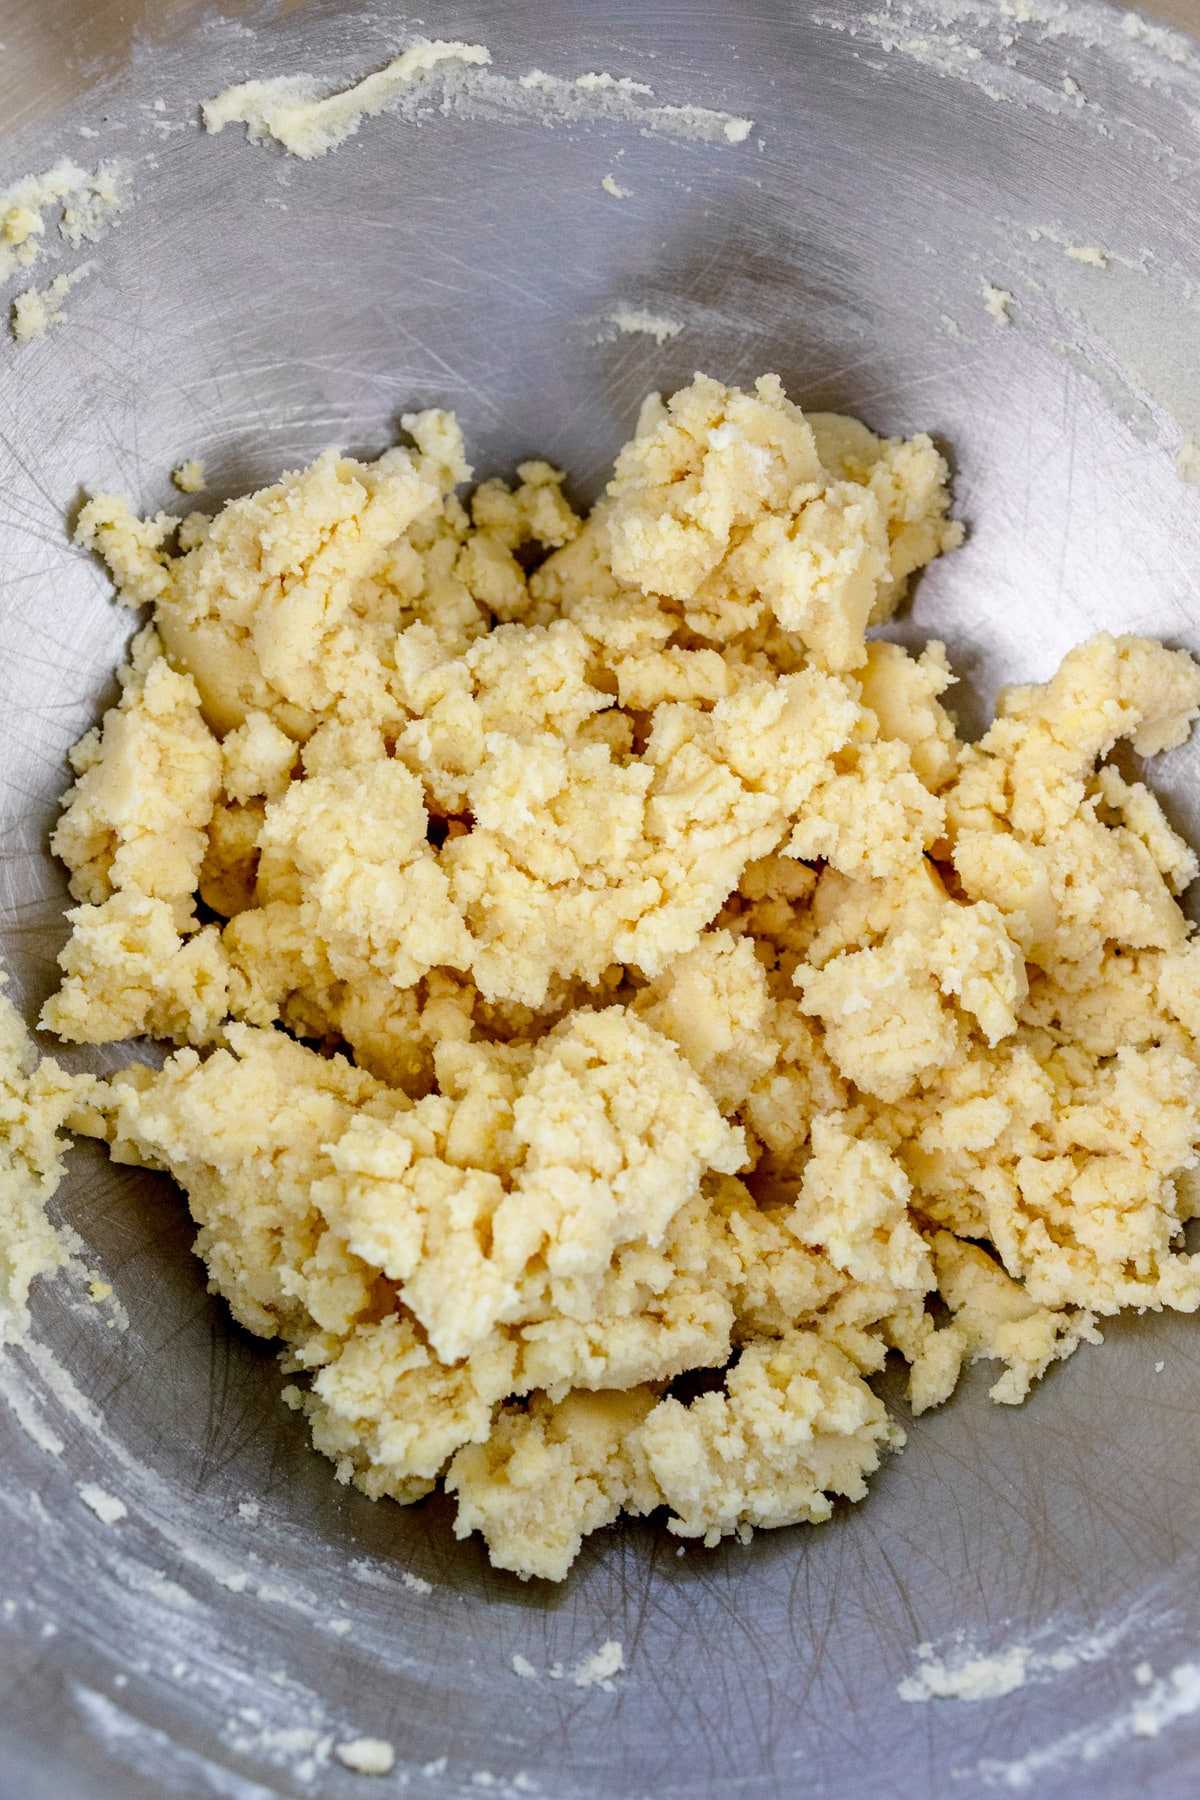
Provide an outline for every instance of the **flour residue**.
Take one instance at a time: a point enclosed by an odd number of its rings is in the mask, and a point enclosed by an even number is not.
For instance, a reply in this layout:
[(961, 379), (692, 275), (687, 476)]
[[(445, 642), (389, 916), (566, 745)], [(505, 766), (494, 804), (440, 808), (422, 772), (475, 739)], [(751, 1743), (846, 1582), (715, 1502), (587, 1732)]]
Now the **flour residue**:
[(1060, 226), (1030, 224), (1024, 227), (1024, 234), (1032, 244), (1048, 243), (1060, 250), (1069, 261), (1104, 270), (1112, 265), (1146, 274), (1153, 260), (1146, 250), (1135, 256), (1126, 255), (1101, 242), (1081, 239)]
[(189, 1591), (162, 1571), (130, 1559), (117, 1559), (110, 1565), (133, 1594), (150, 1596), (171, 1610), (186, 1614), (194, 1614), (205, 1610)]
[(1069, 363), (1101, 392), (1117, 418), (1144, 443), (1161, 443), (1176, 454), (1181, 442), (1200, 433), (1200, 375), (1184, 347), (1195, 338), (1200, 300), (1191, 272), (1165, 248), (1150, 252), (1123, 223), (1118, 240), (1093, 234), (1101, 221), (1091, 218), (1087, 234), (1064, 224), (1002, 217), (996, 220), (1024, 316), (1054, 356)]
[(427, 1596), (434, 1592), (434, 1584), (408, 1570), (397, 1571), (393, 1568), (386, 1568), (362, 1558), (351, 1558), (349, 1566), (351, 1575), (359, 1583), (382, 1591), (395, 1593), (398, 1574), (400, 1584), (409, 1592)]
[[(47, 1347), (28, 1337), (0, 1353), (0, 1390), (32, 1444), (47, 1454), (62, 1454), (64, 1441), (43, 1416), (43, 1407), (60, 1407), (103, 1460), (109, 1480), (119, 1482), (121, 1498), (111, 1485), (88, 1481), (77, 1489), (80, 1500), (108, 1525), (154, 1530), (162, 1544), (158, 1557), (126, 1553), (115, 1533), (111, 1548), (101, 1546), (88, 1575), (96, 1597), (90, 1614), (102, 1635), (94, 1646), (102, 1660), (111, 1656), (113, 1644), (136, 1645), (128, 1660), (135, 1673), (171, 1678), (216, 1697), (229, 1717), (221, 1738), (243, 1754), (255, 1754), (308, 1783), (328, 1760), (335, 1742), (355, 1739), (346, 1721), (333, 1718), (315, 1695), (282, 1672), (268, 1677), (255, 1661), (234, 1653), (221, 1615), (183, 1580), (194, 1576), (290, 1616), (299, 1625), (325, 1631), (351, 1621), (329, 1620), (329, 1603), (252, 1551), (240, 1563), (198, 1539), (172, 1488), (107, 1433), (102, 1416)], [(173, 1747), (162, 1733), (150, 1740), (140, 1725), (99, 1695), (92, 1702), (77, 1694), (80, 1707), (98, 1736), (118, 1755), (160, 1778), (172, 1764)], [(0, 1504), (37, 1524), (44, 1537), (47, 1566), (56, 1567), (53, 1546), (61, 1546), (71, 1526), (65, 1515), (30, 1505), (29, 1495), (0, 1489)], [(181, 1614), (186, 1620), (188, 1661), (178, 1659)], [(358, 1634), (369, 1650), (380, 1654), (369, 1627)], [(242, 1502), (239, 1510), (252, 1508), (255, 1522), (262, 1515), (256, 1502)], [(250, 1782), (244, 1791), (254, 1797), (267, 1791)], [(413, 1660), (391, 1654), (393, 1670)]]
[(1133, 1673), (1140, 1691), (1135, 1698), (1104, 1721), (1069, 1732), (1020, 1757), (1008, 1759), (991, 1758), (980, 1762), (973, 1772), (989, 1785), (1018, 1790), (1038, 1789), (1047, 1778), (1059, 1775), (1070, 1767), (1092, 1765), (1134, 1738), (1155, 1737), (1173, 1724), (1200, 1712), (1200, 1663), (1185, 1660), (1160, 1679), (1144, 1682), (1149, 1665), (1141, 1664)]
[[(595, 75), (562, 78), (537, 69), (519, 77), (516, 86), (521, 92), (541, 98), (555, 114), (565, 119), (593, 117), (637, 121), (646, 130), (684, 138), (738, 145), (744, 142), (753, 128), (754, 120), (689, 102), (646, 104), (656, 93), (648, 84)], [(490, 75), (471, 84), (482, 97), (498, 97), (504, 90), (504, 77)]]
[(203, 1793), (223, 1796), (225, 1800), (276, 1800), (276, 1791), (226, 1770), (202, 1754), (175, 1742), (165, 1731), (144, 1722), (99, 1691), (74, 1682), (70, 1694), (91, 1733), (112, 1757), (168, 1791)]
[(1159, 436), (1159, 426), (1152, 411), (1127, 379), (1122, 366), (1115, 357), (1103, 356), (1098, 345), (1092, 355), (1077, 342), (1053, 336), (1047, 346), (1055, 357), (1069, 365), (1086, 378), (1103, 393), (1113, 413), (1127, 428), (1134, 437), (1145, 443), (1152, 443)]
[(202, 114), (207, 131), (218, 132), (228, 124), (243, 123), (251, 143), (274, 142), (303, 160), (322, 156), (356, 134), (363, 120), (387, 111), (413, 122), (434, 104), (443, 115), (491, 119), (527, 118), (543, 123), (605, 121), (634, 122), (646, 132), (734, 146), (744, 143), (754, 126), (750, 118), (689, 102), (659, 103), (650, 84), (601, 70), (564, 77), (536, 68), (514, 77), (493, 70), (491, 52), (486, 46), (455, 41), (416, 42), (382, 67), (345, 88), (323, 93), (321, 81), (309, 74), (249, 80), (227, 88), (203, 104)]
[[(901, 56), (943, 78), (964, 82), (988, 100), (1074, 121), (1085, 132), (1098, 138), (1117, 138), (1149, 154), (1174, 177), (1195, 169), (1197, 158), (1180, 150), (1190, 135), (1185, 129), (1167, 141), (1152, 134), (1139, 119), (1121, 110), (1119, 91), (1110, 92), (1104, 105), (1086, 95), (1064, 62), (1072, 45), (1106, 52), (1126, 73), (1132, 88), (1148, 88), (1181, 104), (1188, 126), (1195, 110), (1200, 62), (1195, 43), (1180, 32), (1099, 6), (1062, 4), (1060, 0), (1026, 0), (997, 6), (993, 0), (889, 0), (889, 4), (863, 9), (825, 10), (816, 15), (817, 23), (892, 56)], [(1046, 46), (1051, 53), (1034, 66), (1021, 51), (1031, 43)]]
[[(62, 1455), (65, 1447), (63, 1439), (44, 1419), (41, 1409), (34, 1401), (16, 1364), (11, 1346), (3, 1341), (4, 1332), (0, 1331), (0, 1394), (19, 1428), (30, 1443), (44, 1454), (56, 1458)], [(4, 1244), (0, 1241), (0, 1256)], [(6, 1322), (0, 1317), (0, 1327)], [(5, 1497), (0, 1490), (0, 1501)]]
[[(174, 1577), (185, 1567), (225, 1588), (289, 1609), (293, 1616), (318, 1627), (331, 1623), (317, 1612), (315, 1595), (302, 1594), (256, 1558), (248, 1573), (193, 1539), (184, 1521), (174, 1522), (174, 1496), (168, 1486), (104, 1433), (101, 1419), (44, 1347), (25, 1345), (22, 1355), (35, 1348), (40, 1371), (75, 1417), (97, 1428), (92, 1441), (124, 1475), (126, 1502), (100, 1483), (81, 1483), (78, 1497), (108, 1523), (118, 1524), (115, 1508), (140, 1527), (152, 1522), (162, 1541), (162, 1560), (150, 1561), (116, 1547), (101, 1547), (89, 1577), (96, 1594), (92, 1615), (98, 1670), (112, 1657), (114, 1643), (128, 1646), (122, 1657), (134, 1673), (153, 1681), (167, 1677), (218, 1708), (220, 1742), (234, 1752), (266, 1762), (307, 1787), (331, 1763), (337, 1745), (359, 1742), (354, 1722), (336, 1716), (314, 1692), (282, 1671), (270, 1672), (230, 1643), (227, 1620)], [(208, 1773), (219, 1767), (176, 1744), (92, 1687), (74, 1686), (71, 1696), (90, 1729), (113, 1757), (174, 1791), (173, 1777), (209, 1792)], [(275, 1790), (231, 1776), (225, 1784), (211, 1788), (240, 1800), (262, 1800)], [(62, 1542), (70, 1522), (41, 1508), (37, 1516), (47, 1547)], [(123, 1669), (111, 1677), (114, 1688), (129, 1685)], [(181, 1614), (186, 1621), (186, 1639), (181, 1638)], [(47, 1618), (42, 1633), (55, 1629)], [(177, 1653), (185, 1641), (186, 1659)]]

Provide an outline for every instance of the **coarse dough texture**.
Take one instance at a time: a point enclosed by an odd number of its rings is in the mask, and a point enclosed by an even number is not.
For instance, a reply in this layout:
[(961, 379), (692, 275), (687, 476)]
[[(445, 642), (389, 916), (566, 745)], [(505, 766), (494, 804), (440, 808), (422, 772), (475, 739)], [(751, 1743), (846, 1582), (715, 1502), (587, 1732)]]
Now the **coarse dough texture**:
[(45, 1210), (63, 1178), (66, 1141), (60, 1134), (76, 1098), (71, 1080), (50, 1057), (41, 1059), (17, 1009), (4, 992), (8, 977), (0, 969), (0, 1346), (23, 1338), (29, 1323), (28, 1302), (33, 1280), (64, 1266), (79, 1245), (73, 1233), (52, 1224)]
[(893, 614), (912, 572), (957, 544), (943, 460), (928, 437), (884, 441), (850, 418), (802, 415), (770, 375), (744, 393), (699, 376), (666, 404), (652, 397), (599, 505), (580, 519), (543, 461), (458, 497), (470, 474), (454, 419), (433, 411), (405, 418), (410, 443), (366, 465), (336, 452), (211, 516), (137, 518), (122, 499), (93, 493), (76, 532), (108, 562), (122, 602), (153, 611), (133, 641), (118, 703), (72, 753), (76, 777), (54, 837), (77, 905), (44, 1025), (74, 1043), (152, 1034), (179, 1046), (162, 1067), (75, 1080), (73, 1126), (107, 1139), (114, 1159), (168, 1170), (186, 1192), (213, 1285), (249, 1330), (283, 1339), (289, 1402), (307, 1413), (315, 1443), (367, 1494), (414, 1501), (441, 1479), (500, 1567), (561, 1580), (587, 1534), (621, 1514), (667, 1509), (671, 1530), (697, 1539), (827, 1517), (837, 1495), (855, 1500), (900, 1431), (869, 1382), (893, 1351), (906, 1361), (917, 1411), (946, 1400), (967, 1363), (995, 1359), (994, 1398), (1011, 1403), (1118, 1308), (1197, 1307), (1200, 1261), (1182, 1248), (1200, 1132), (1200, 957), (1177, 899), (1198, 865), (1148, 789), (1105, 760), (1120, 739), (1145, 756), (1181, 743), (1200, 707), (1200, 667), (1187, 655), (1135, 637), (1092, 639), (1044, 686), (1005, 690), (984, 739), (964, 746), (941, 697), (953, 678), (940, 643), (916, 656), (867, 632)]

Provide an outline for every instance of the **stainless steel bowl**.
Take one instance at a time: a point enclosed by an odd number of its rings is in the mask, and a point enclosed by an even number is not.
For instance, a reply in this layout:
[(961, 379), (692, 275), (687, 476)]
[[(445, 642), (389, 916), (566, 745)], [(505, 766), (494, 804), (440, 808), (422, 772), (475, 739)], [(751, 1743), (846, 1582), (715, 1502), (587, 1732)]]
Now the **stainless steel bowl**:
[[(536, 451), (561, 461), (590, 498), (647, 388), (679, 385), (698, 367), (737, 381), (774, 368), (800, 401), (856, 411), (882, 430), (934, 429), (953, 450), (968, 546), (927, 573), (898, 633), (949, 641), (965, 721), (977, 726), (1000, 679), (1045, 676), (1068, 645), (1100, 626), (1149, 631), (1200, 650), (1200, 492), (1177, 473), (1177, 452), (1200, 428), (1200, 48), (1085, 0), (724, 0), (723, 4), (455, 0), (420, 20), (352, 0), (230, 9), (6, 3), (0, 175), (114, 155), (132, 167), (136, 199), (44, 342), (0, 348), (0, 587), (3, 640), (3, 947), (28, 1016), (54, 986), (66, 888), (46, 846), (69, 745), (105, 703), (129, 620), (66, 532), (82, 483), (124, 490), (144, 509), (183, 507), (167, 471), (200, 454), (218, 498), (262, 482), (334, 441), (375, 453), (408, 406), (454, 405), (485, 474)], [(183, 1203), (167, 1181), (115, 1169), (83, 1144), (58, 1203), (129, 1316), (125, 1331), (68, 1276), (38, 1288), (33, 1343), (3, 1351), (0, 1420), (0, 1792), (11, 1800), (159, 1796), (541, 1795), (550, 1800), (905, 1796), (1194, 1794), (1200, 1779), (1200, 1336), (1186, 1317), (1122, 1320), (1012, 1412), (989, 1405), (982, 1368), (877, 1476), (870, 1501), (821, 1526), (685, 1554), (650, 1524), (594, 1539), (565, 1588), (522, 1586), (452, 1539), (444, 1507), (375, 1505), (337, 1486), (280, 1397), (270, 1349), (236, 1331), (205, 1289)], [(657, 103), (693, 102), (754, 118), (744, 144), (692, 142), (637, 117), (544, 123), (519, 112), (503, 80), (490, 101), (438, 87), (416, 121), (385, 115), (326, 160), (305, 164), (198, 128), (198, 102), (249, 73), (356, 77), (421, 32), (486, 41), (498, 76), (606, 70), (651, 84)], [(943, 1665), (1007, 1653), (1024, 1682), (998, 1699), (906, 1702), (897, 1691), (926, 1642)], [(1180, 824), (1200, 836), (1196, 754), (1176, 752), (1155, 773)], [(397, 1768), (373, 1786), (338, 1763), (332, 1746), (364, 1733), (395, 1742)], [(612, 1693), (553, 1677), (614, 1637), (629, 1666)], [(663, 343), (610, 325), (621, 306), (669, 313), (684, 329)], [(129, 1516), (106, 1526), (80, 1500), (89, 1481), (123, 1499)], [(988, 315), (984, 283), (1012, 293), (1011, 326)]]

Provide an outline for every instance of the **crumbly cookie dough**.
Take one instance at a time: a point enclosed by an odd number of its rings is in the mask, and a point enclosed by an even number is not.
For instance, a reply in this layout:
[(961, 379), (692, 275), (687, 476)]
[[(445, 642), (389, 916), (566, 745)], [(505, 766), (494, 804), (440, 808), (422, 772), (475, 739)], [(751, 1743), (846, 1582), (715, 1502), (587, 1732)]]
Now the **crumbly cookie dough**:
[(206, 485), (204, 460), (196, 458), (189, 458), (172, 470), (171, 477), (174, 484), (182, 494), (195, 494), (203, 491)]
[(10, 317), (10, 330), (15, 341), (22, 344), (45, 336), (47, 332), (66, 318), (65, 301), (74, 287), (93, 273), (94, 265), (89, 262), (81, 265), (71, 272), (58, 274), (44, 289), (30, 288), (17, 295), (13, 302)]
[(90, 172), (63, 158), (46, 170), (23, 177), (0, 191), (0, 287), (20, 271), (29, 269), (48, 248), (47, 216), (59, 211), (58, 233), (73, 251), (100, 238), (128, 203), (131, 189), (130, 173), (116, 161), (103, 161)]
[(893, 1350), (909, 1363), (914, 1408), (940, 1404), (977, 1357), (1001, 1364), (992, 1396), (1009, 1404), (1121, 1307), (1196, 1309), (1200, 1262), (1181, 1248), (1200, 1136), (1200, 957), (1176, 899), (1198, 866), (1149, 791), (1104, 760), (1121, 738), (1144, 756), (1181, 743), (1200, 707), (1200, 666), (1141, 638), (1093, 638), (1043, 686), (1005, 690), (985, 738), (964, 746), (941, 699), (953, 678), (939, 643), (917, 656), (865, 634), (893, 612), (913, 571), (958, 543), (943, 460), (927, 437), (885, 441), (845, 417), (803, 416), (770, 375), (744, 393), (701, 377), (667, 403), (652, 398), (600, 504), (580, 519), (545, 462), (458, 496), (470, 473), (452, 417), (409, 416), (410, 443), (367, 465), (334, 453), (211, 516), (138, 518), (115, 496), (91, 496), (76, 535), (106, 559), (124, 604), (153, 611), (133, 641), (118, 703), (72, 753), (76, 778), (54, 838), (78, 904), (44, 1025), (76, 1043), (150, 1033), (178, 1044), (167, 1064), (74, 1083), (74, 1127), (107, 1138), (114, 1159), (169, 1170), (186, 1192), (213, 1285), (248, 1329), (284, 1341), (287, 1394), (344, 1481), (409, 1502), (442, 1481), (499, 1566), (561, 1580), (587, 1532), (665, 1506), (673, 1532), (700, 1539), (828, 1516), (903, 1438), (869, 1381)]

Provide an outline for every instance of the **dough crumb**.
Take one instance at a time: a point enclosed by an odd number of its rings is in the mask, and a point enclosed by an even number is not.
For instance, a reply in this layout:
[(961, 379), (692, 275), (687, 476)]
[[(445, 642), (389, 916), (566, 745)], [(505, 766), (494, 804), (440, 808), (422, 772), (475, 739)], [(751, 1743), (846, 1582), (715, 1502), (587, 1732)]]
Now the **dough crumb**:
[(1176, 468), (1180, 478), (1191, 485), (1200, 486), (1200, 440), (1193, 436), (1185, 440), (1178, 453), (1176, 461)]
[(1103, 245), (1097, 244), (1071, 243), (1064, 248), (1067, 257), (1077, 262), (1099, 268), (1107, 267), (1110, 260), (1110, 253)]
[(425, 1595), (433, 1593), (433, 1584), (409, 1571), (403, 1571), (402, 1576), (402, 1581), (405, 1587), (413, 1592)]
[(395, 1751), (392, 1742), (376, 1738), (362, 1737), (334, 1745), (334, 1754), (345, 1767), (359, 1774), (384, 1776), (391, 1772), (395, 1764)]
[(101, 1487), (93, 1483), (82, 1483), (77, 1486), (80, 1498), (89, 1509), (106, 1525), (113, 1525), (128, 1517), (128, 1508), (124, 1502)]
[(260, 1516), (260, 1504), (256, 1501), (251, 1500), (238, 1503), (237, 1511), (240, 1517), (250, 1523), (256, 1523)]
[(620, 184), (612, 172), (603, 175), (601, 182), (602, 189), (614, 198), (621, 199), (632, 197), (634, 191)]
[(73, 271), (59, 274), (44, 289), (30, 288), (17, 295), (12, 304), (11, 315), (11, 333), (16, 343), (23, 344), (44, 336), (53, 327), (63, 322), (66, 316), (64, 301), (73, 288), (93, 272), (94, 264), (85, 262)]
[(205, 465), (201, 459), (192, 458), (185, 461), (172, 470), (172, 481), (181, 492), (190, 494), (201, 492), (205, 486)]
[(1012, 309), (1016, 303), (1015, 296), (1007, 290), (985, 281), (982, 286), (985, 309), (996, 324), (1005, 327), (1012, 325)]
[(522, 1679), (536, 1679), (537, 1671), (535, 1667), (529, 1660), (519, 1653), (514, 1653), (512, 1657), (512, 1667), (515, 1674)]
[(623, 1646), (618, 1640), (607, 1640), (595, 1653), (581, 1661), (572, 1672), (575, 1687), (587, 1687), (597, 1685), (609, 1686), (613, 1677), (625, 1669)]

